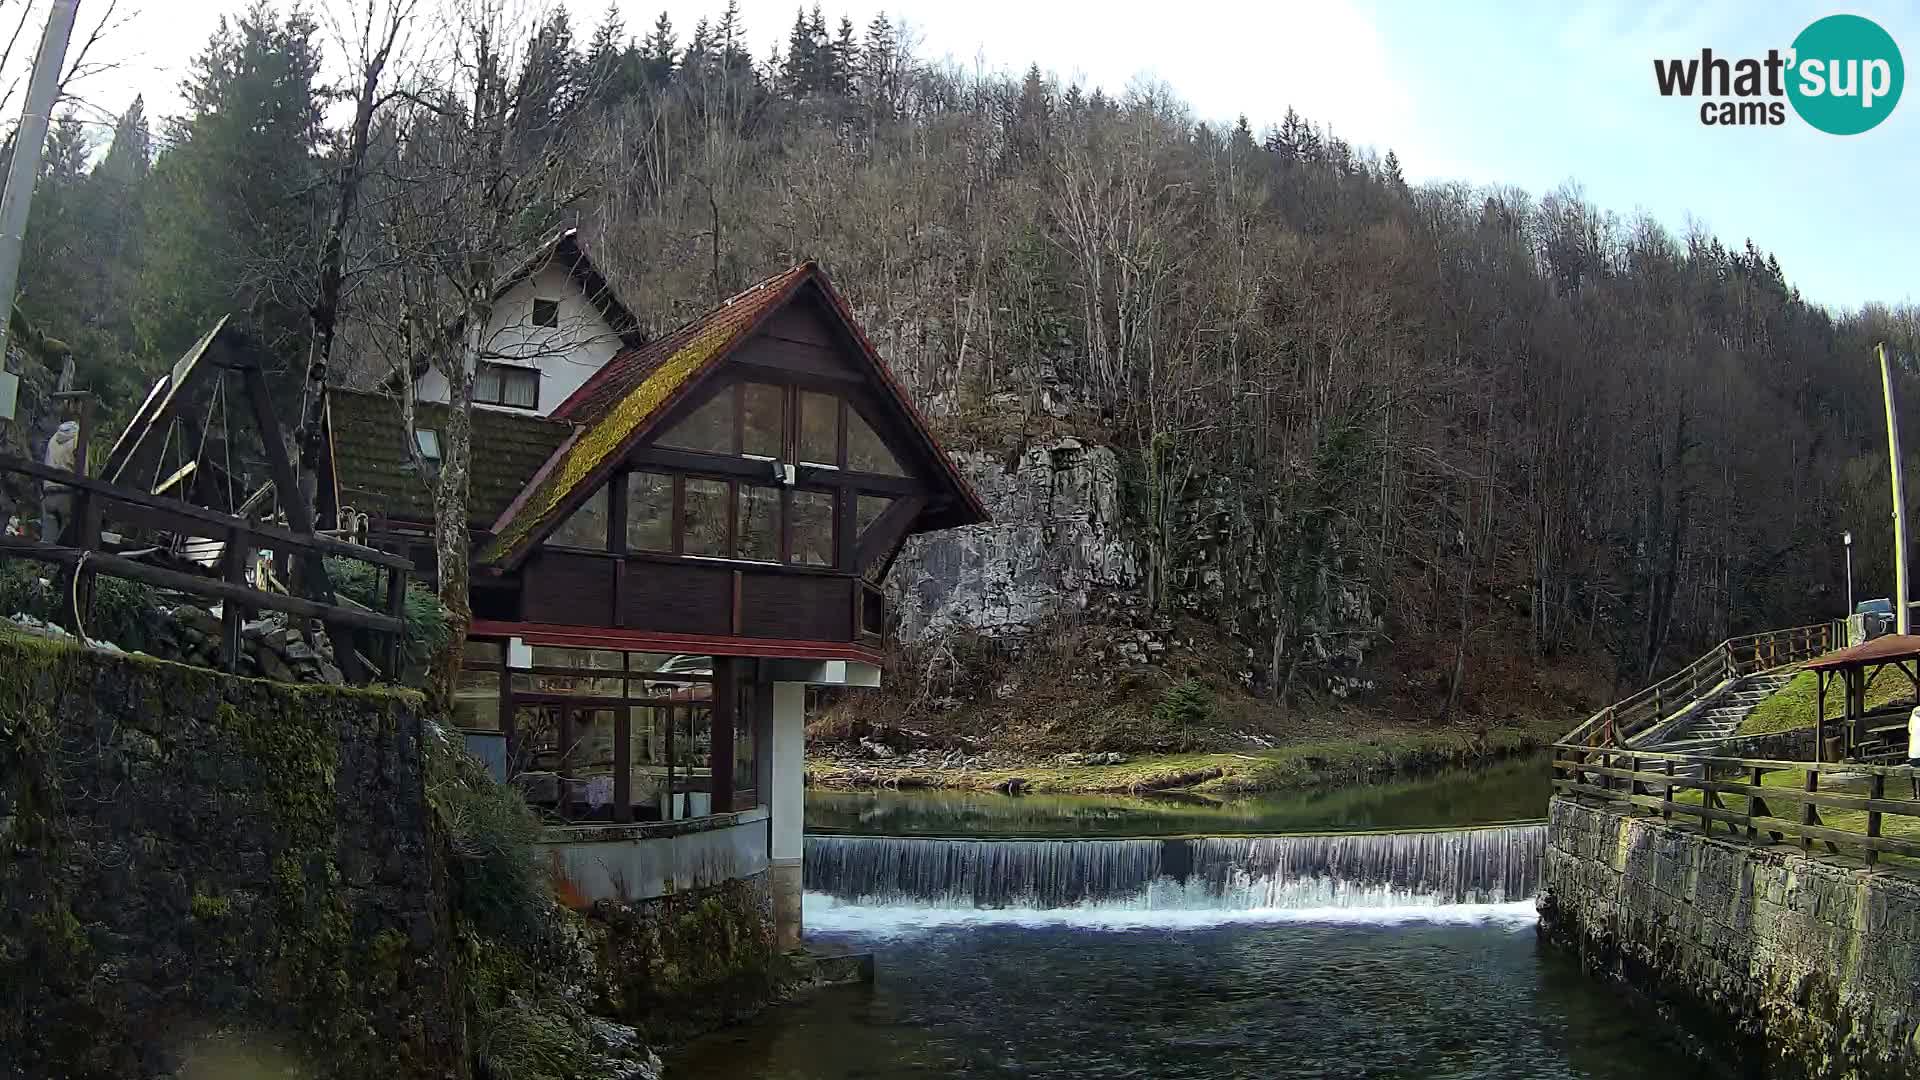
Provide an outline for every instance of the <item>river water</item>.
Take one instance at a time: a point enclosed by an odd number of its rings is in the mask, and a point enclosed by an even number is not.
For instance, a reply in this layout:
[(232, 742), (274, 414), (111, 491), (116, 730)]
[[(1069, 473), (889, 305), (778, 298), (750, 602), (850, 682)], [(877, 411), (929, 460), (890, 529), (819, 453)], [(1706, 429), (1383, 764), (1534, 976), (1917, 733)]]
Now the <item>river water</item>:
[[(875, 953), (877, 976), (872, 986), (833, 988), (770, 1011), (759, 1021), (700, 1039), (669, 1061), (669, 1077), (902, 1080), (941, 1077), (1175, 1078), (1359, 1077), (1578, 1077), (1611, 1080), (1668, 1074), (1686, 1056), (1682, 1037), (1631, 1010), (1624, 999), (1536, 941), (1534, 903), (1543, 825), (1350, 835), (1136, 837), (1129, 839), (946, 839), (923, 836), (813, 836), (808, 839), (806, 917), (810, 948)], [(1031, 838), (1037, 816), (1018, 825)]]
[(1511, 760), (1486, 767), (1328, 790), (1278, 792), (1226, 800), (1180, 795), (1010, 795), (957, 791), (808, 791), (805, 823), (810, 834), (1022, 836), (1242, 835), (1288, 832), (1381, 830), (1488, 824), (1543, 818), (1551, 789), (1549, 758), (1538, 756)]

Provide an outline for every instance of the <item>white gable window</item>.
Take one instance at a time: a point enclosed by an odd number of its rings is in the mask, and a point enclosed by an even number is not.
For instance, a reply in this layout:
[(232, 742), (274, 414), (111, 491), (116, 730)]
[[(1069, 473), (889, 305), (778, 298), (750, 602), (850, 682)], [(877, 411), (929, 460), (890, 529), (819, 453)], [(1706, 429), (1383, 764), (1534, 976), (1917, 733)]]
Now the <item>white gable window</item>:
[(550, 298), (536, 298), (532, 300), (531, 320), (532, 324), (539, 327), (557, 327), (559, 323), (559, 300)]
[(538, 369), (482, 361), (475, 378), (473, 398), (475, 403), (531, 409), (538, 407), (540, 373)]

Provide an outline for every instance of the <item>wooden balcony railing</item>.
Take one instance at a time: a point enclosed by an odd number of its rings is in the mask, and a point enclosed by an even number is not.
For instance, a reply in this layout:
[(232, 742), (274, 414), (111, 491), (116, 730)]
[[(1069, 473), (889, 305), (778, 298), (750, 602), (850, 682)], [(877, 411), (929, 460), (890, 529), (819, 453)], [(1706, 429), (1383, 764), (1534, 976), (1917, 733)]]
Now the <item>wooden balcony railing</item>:
[[(77, 578), (73, 592), (86, 597), (93, 574), (103, 574), (222, 601), (222, 660), (233, 671), (240, 655), (242, 622), (248, 610), (272, 610), (322, 621), (334, 640), (336, 661), (349, 681), (364, 682), (365, 673), (353, 645), (351, 630), (367, 630), (383, 636), (380, 662), (389, 676), (396, 678), (409, 559), (404, 556), (202, 508), (12, 456), (0, 455), (0, 474), (15, 474), (68, 487), (73, 495), (72, 523), (65, 537), (52, 541), (0, 535), (0, 557), (22, 557), (69, 568)], [(110, 549), (104, 541), (103, 524), (109, 520), (221, 541), (224, 546), (217, 578), (158, 565)], [(334, 602), (319, 560), (328, 555), (363, 561), (386, 570), (384, 613)], [(246, 581), (247, 553), (264, 546), (293, 556), (305, 586), (325, 599), (312, 599), (254, 588)]]
[(1812, 659), (1838, 647), (1844, 640), (1843, 623), (1827, 622), (1727, 639), (1686, 667), (1627, 698), (1599, 710), (1563, 738), (1565, 742), (1595, 746), (1618, 746), (1658, 723), (1705, 700), (1727, 681)]
[[(1817, 843), (1832, 853), (1857, 849), (1871, 868), (1885, 854), (1920, 860), (1920, 771), (1910, 767), (1762, 760), (1640, 751), (1562, 742), (1555, 745), (1554, 788), (1560, 794), (1595, 800), (1671, 821), (1676, 814), (1696, 819), (1702, 832), (1713, 836), (1716, 823), (1725, 827), (1724, 835), (1752, 842), (1782, 844), (1793, 840), (1809, 855)], [(1840, 782), (1864, 786), (1864, 791), (1833, 790)], [(1766, 783), (1768, 777), (1783, 777), (1787, 785)]]

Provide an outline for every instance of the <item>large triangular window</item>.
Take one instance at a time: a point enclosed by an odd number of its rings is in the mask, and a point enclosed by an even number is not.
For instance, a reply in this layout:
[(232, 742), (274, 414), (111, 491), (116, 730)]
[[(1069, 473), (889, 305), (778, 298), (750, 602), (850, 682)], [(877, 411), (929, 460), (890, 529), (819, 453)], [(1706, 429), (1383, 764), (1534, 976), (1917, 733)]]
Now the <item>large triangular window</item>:
[(603, 486), (597, 490), (557, 528), (544, 541), (551, 546), (600, 551), (607, 550), (609, 534), (609, 503), (607, 488)]
[(857, 411), (849, 407), (846, 411), (847, 426), (846, 437), (846, 468), (851, 471), (896, 476), (906, 475), (891, 451)]
[(735, 454), (735, 396), (730, 388), (719, 392), (658, 439), (658, 446), (720, 454)]

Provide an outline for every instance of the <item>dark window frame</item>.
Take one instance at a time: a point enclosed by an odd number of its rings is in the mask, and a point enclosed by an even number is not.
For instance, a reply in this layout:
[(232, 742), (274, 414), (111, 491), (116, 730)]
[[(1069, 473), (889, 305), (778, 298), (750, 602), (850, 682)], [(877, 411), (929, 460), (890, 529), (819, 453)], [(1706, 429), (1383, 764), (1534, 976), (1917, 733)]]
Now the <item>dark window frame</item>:
[[(560, 321), (560, 300), (556, 298), (534, 297), (531, 302), (530, 321), (532, 326), (544, 328), (558, 328)], [(550, 317), (550, 321), (544, 321), (542, 317), (543, 313)]]
[[(520, 410), (539, 411), (542, 379), (540, 369), (493, 361), (481, 360), (474, 373), (473, 394), (473, 403)], [(480, 397), (479, 390), (481, 369), (495, 368), (521, 375), (531, 375), (533, 387), (533, 401), (528, 406), (505, 401), (506, 379), (503, 375), (501, 382), (501, 396), (497, 399)]]

